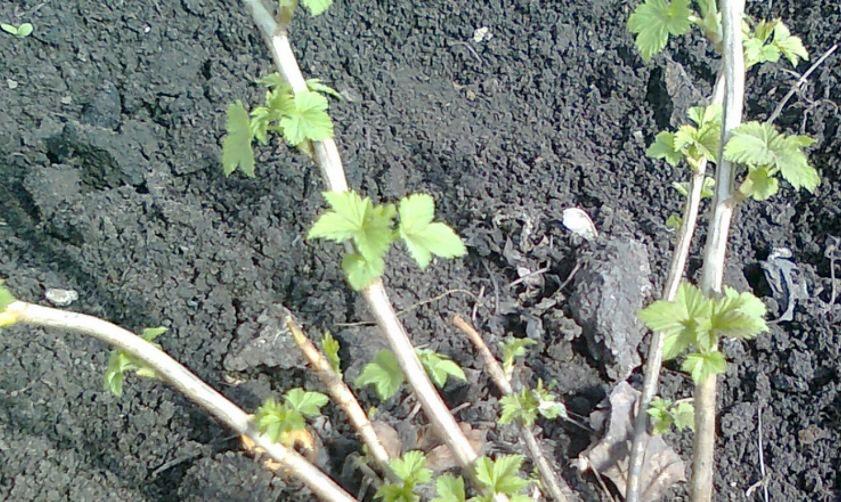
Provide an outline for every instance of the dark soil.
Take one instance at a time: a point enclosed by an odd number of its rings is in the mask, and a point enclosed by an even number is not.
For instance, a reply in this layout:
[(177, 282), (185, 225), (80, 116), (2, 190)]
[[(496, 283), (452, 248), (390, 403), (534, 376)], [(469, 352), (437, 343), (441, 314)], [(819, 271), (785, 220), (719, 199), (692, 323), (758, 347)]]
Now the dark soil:
[[(441, 216), (467, 237), (470, 257), (420, 273), (401, 252), (393, 252), (386, 281), (399, 310), (454, 288), (484, 294), (480, 301), (457, 292), (407, 312), (403, 318), (415, 341), (453, 356), (478, 383), (447, 388), (449, 404), (477, 401), (458, 415), (477, 426), (493, 426), (497, 403), (468, 345), (448, 323), (452, 313), (469, 314), (477, 303), (477, 321), (492, 342), (509, 333), (542, 341), (527, 362), (537, 377), (554, 384), (573, 412), (586, 416), (613, 386), (604, 366), (580, 339), (567, 302), (576, 285), (559, 286), (596, 243), (583, 245), (559, 225), (562, 209), (576, 204), (590, 213), (604, 236), (639, 240), (647, 247), (654, 290), (661, 288), (672, 239), (663, 222), (681, 203), (669, 184), (685, 174), (642, 155), (648, 141), (709, 89), (715, 65), (703, 41), (692, 39), (644, 66), (624, 28), (629, 1), (564, 1), (481, 2), (339, 2), (325, 17), (296, 20), (293, 40), (306, 74), (319, 77), (356, 99), (331, 106), (350, 182), (380, 200), (422, 191), (435, 195)], [(168, 352), (246, 409), (293, 386), (318, 387), (304, 372), (260, 366), (232, 375), (223, 362), (242, 334), (254, 331), (259, 315), (273, 303), (284, 303), (314, 332), (329, 328), (343, 341), (350, 376), (380, 344), (376, 329), (339, 325), (370, 319), (361, 300), (342, 284), (336, 246), (303, 241), (304, 232), (322, 206), (320, 179), (306, 159), (280, 145), (261, 150), (258, 178), (222, 177), (218, 161), (225, 106), (235, 98), (255, 102), (262, 93), (251, 81), (272, 70), (262, 41), (239, 4), (219, 1), (75, 2), (4, 1), (0, 21), (33, 22), (36, 31), (26, 40), (0, 35), (0, 243), (0, 274), (21, 298), (42, 303), (46, 287), (78, 290), (74, 310), (104, 317), (129, 328), (164, 325), (171, 329), (160, 341)], [(833, 500), (841, 497), (841, 410), (839, 305), (830, 306), (830, 266), (823, 249), (829, 235), (841, 235), (841, 159), (841, 67), (836, 56), (816, 71), (806, 92), (795, 98), (778, 122), (790, 131), (802, 130), (819, 140), (811, 155), (824, 180), (815, 197), (786, 188), (770, 202), (749, 204), (739, 212), (731, 239), (729, 283), (750, 288), (781, 312), (758, 266), (774, 246), (790, 247), (811, 295), (797, 306), (793, 321), (777, 323), (755, 342), (727, 344), (730, 367), (720, 387), (720, 431), (716, 484), (721, 500), (738, 500), (760, 477), (757, 442), (762, 437), (772, 500)], [(243, 454), (235, 438), (193, 405), (155, 381), (130, 378), (122, 399), (106, 393), (101, 382), (109, 350), (88, 338), (16, 327), (3, 333), (0, 355), (0, 498), (11, 500), (310, 500)], [(782, 16), (816, 57), (837, 41), (841, 2), (788, 0), (748, 3), (751, 14)], [(765, 118), (795, 79), (778, 63), (751, 73), (746, 111), (752, 117)], [(329, 407), (321, 462), (354, 491), (354, 477), (342, 473), (341, 459), (357, 447), (339, 412)], [(543, 424), (552, 456), (566, 466), (591, 440), (575, 426)], [(688, 397), (691, 384), (676, 371), (666, 371), (662, 393), (670, 397)], [(565, 476), (587, 501), (601, 497), (595, 482), (567, 467)], [(415, 402), (404, 394), (380, 408), (397, 422), (406, 417)], [(492, 451), (514, 450), (510, 430), (490, 431)], [(548, 272), (510, 288), (520, 269), (542, 269)], [(689, 434), (668, 438), (688, 460)], [(478, 27), (487, 26), (494, 37), (478, 44), (470, 38)], [(686, 74), (688, 84), (673, 86), (674, 75)], [(681, 500), (686, 488), (678, 486), (669, 498)], [(365, 405), (379, 404), (365, 391)]]

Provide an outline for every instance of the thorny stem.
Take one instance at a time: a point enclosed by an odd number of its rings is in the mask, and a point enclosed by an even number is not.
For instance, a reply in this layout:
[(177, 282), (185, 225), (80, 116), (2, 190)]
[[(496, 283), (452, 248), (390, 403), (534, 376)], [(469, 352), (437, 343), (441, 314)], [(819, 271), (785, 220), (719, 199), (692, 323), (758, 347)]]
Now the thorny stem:
[(355, 500), (331, 479), (295, 451), (273, 442), (266, 436), (259, 433), (248, 414), (200, 379), (170, 356), (142, 338), (118, 326), (95, 317), (37, 305), (15, 300), (4, 312), (14, 317), (17, 323), (48, 328), (57, 328), (88, 335), (135, 357), (154, 370), (159, 377), (220, 421), (240, 435), (249, 437), (273, 459), (303, 482), (320, 499), (332, 502), (351, 502)]
[[(423, 369), (407, 334), (398, 318), (381, 281), (378, 280), (361, 292), (387, 340), (409, 384), (416, 394), (425, 414), (439, 437), (444, 440), (463, 469), (472, 474), (472, 466), (478, 456)], [(280, 28), (260, 0), (241, 0), (250, 12), (270, 49), (276, 67), (295, 93), (306, 90), (306, 83), (292, 51), (286, 31)], [(348, 187), (338, 150), (334, 141), (330, 139), (313, 143), (314, 158), (320, 169), (327, 189), (331, 191), (346, 191)]]
[[(718, 165), (716, 171), (715, 196), (709, 233), (704, 251), (701, 288), (708, 297), (721, 295), (728, 236), (735, 205), (732, 197), (734, 186), (734, 170), (732, 164), (724, 158), (723, 149), (732, 132), (741, 122), (743, 106), (745, 73), (741, 27), (745, 0), (721, 0), (721, 7), (723, 34), (723, 70), (725, 78), (725, 96)], [(713, 492), (714, 469), (716, 378), (714, 374), (704, 378), (695, 388), (695, 434), (693, 444), (693, 470), (690, 485), (690, 494), (692, 502), (707, 502), (711, 500)]]
[(350, 389), (340, 375), (336, 373), (326, 358), (306, 336), (292, 316), (288, 316), (285, 321), (288, 328), (295, 342), (322, 383), (327, 389), (335, 403), (345, 411), (351, 424), (357, 432), (367, 447), (370, 453), (379, 466), (380, 470), (395, 481), (396, 479), (388, 464), (389, 456), (367, 415)]
[[(525, 443), (530, 455), (538, 469), (543, 486), (555, 502), (565, 502), (572, 494), (571, 490), (560, 476), (554, 470), (542, 452), (536, 438), (531, 430), (518, 421), (517, 426), (518, 431)], [(453, 324), (467, 336), (483, 360), (486, 369), (492, 380), (504, 396), (513, 393), (513, 389), (505, 374), (504, 370), (485, 343), (481, 336), (472, 325), (457, 314), (453, 319)]]
[[(657, 392), (660, 372), (662, 366), (663, 338), (661, 333), (653, 332), (644, 370), (643, 386), (634, 420), (634, 426), (632, 444), (630, 455), (626, 498), (627, 502), (639, 502), (641, 477), (647, 446), (646, 440), (649, 417), (647, 410)], [(691, 244), (695, 231), (708, 159), (702, 159), (690, 178), (688, 196), (670, 265), (662, 296), (665, 300), (670, 301), (674, 299), (684, 274)], [(723, 102), (724, 82), (721, 74), (716, 82), (711, 102), (712, 106)]]

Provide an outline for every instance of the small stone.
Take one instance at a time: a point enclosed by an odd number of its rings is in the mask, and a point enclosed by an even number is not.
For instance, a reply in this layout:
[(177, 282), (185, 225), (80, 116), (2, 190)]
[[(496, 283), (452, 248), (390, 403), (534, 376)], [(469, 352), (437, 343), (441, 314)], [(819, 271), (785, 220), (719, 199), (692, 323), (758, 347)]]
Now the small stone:
[(18, 86), (18, 82), (12, 79), (7, 79), (7, 84), (9, 89), (16, 89)]
[(475, 30), (472, 38), (475, 43), (480, 43), (486, 40), (490, 40), (494, 35), (490, 32), (488, 27), (480, 27)]
[(68, 96), (70, 95), (63, 97), (60, 100), (61, 103), (65, 105), (69, 105), (72, 104), (73, 101), (72, 96)]
[(79, 296), (76, 291), (57, 288), (51, 288), (46, 290), (45, 297), (49, 302), (58, 307), (64, 307), (68, 306), (77, 300)]

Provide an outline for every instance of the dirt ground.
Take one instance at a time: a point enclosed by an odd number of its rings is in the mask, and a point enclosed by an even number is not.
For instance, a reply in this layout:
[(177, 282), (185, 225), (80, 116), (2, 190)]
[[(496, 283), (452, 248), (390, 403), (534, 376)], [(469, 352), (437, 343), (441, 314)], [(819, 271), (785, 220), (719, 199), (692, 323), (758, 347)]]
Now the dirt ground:
[[(306, 75), (319, 77), (353, 99), (330, 106), (351, 185), (382, 201), (418, 191), (435, 195), (440, 215), (466, 237), (470, 256), (419, 272), (402, 252), (392, 252), (386, 282), (414, 340), (451, 356), (467, 370), (471, 383), (446, 388), (449, 405), (472, 401), (458, 417), (489, 429), (492, 452), (514, 451), (511, 432), (493, 428), (498, 404), (468, 344), (449, 324), (451, 315), (472, 313), (491, 342), (510, 334), (540, 341), (527, 361), (535, 376), (553, 384), (572, 412), (587, 416), (615, 384), (602, 359), (583, 342), (567, 301), (582, 285), (564, 279), (602, 244), (576, 241), (560, 224), (562, 209), (576, 205), (590, 212), (604, 238), (639, 241), (647, 257), (654, 292), (662, 286), (672, 238), (663, 221), (681, 204), (670, 184), (687, 174), (642, 154), (658, 129), (676, 125), (686, 108), (709, 91), (716, 64), (705, 42), (690, 36), (647, 65), (641, 61), (624, 26), (630, 7), (626, 1), (387, 2), (339, 0), (326, 16), (296, 19), (292, 40)], [(100, 316), (132, 329), (162, 325), (170, 329), (160, 340), (165, 350), (246, 409), (293, 386), (318, 386), (303, 370), (258, 365), (233, 372), (225, 358), (261, 326), (260, 316), (275, 302), (289, 306), (312, 331), (331, 330), (342, 342), (347, 375), (353, 376), (383, 342), (368, 322), (365, 306), (342, 282), (337, 247), (302, 238), (322, 206), (320, 177), (306, 159), (278, 144), (260, 149), (257, 179), (223, 178), (218, 161), (226, 105), (234, 99), (256, 102), (262, 93), (252, 80), (271, 71), (269, 55), (238, 2), (184, 0), (135, 2), (25, 0), (0, 5), (0, 21), (33, 22), (34, 34), (24, 39), (0, 35), (0, 275), (22, 299), (43, 302), (46, 288), (70, 288), (80, 294), (71, 309)], [(824, 253), (829, 235), (841, 236), (841, 67), (837, 55), (812, 74), (809, 87), (789, 104), (777, 124), (817, 138), (811, 157), (824, 180), (815, 197), (786, 187), (772, 201), (745, 205), (735, 218), (726, 280), (765, 299), (775, 319), (786, 310), (762, 273), (761, 264), (776, 247), (789, 247), (809, 294), (796, 304), (793, 320), (776, 322), (757, 342), (726, 344), (729, 368), (720, 386), (716, 486), (722, 500), (743, 500), (745, 491), (761, 478), (757, 444), (761, 435), (771, 500), (837, 500), (841, 495), (840, 305), (830, 305), (830, 264)], [(130, 378), (121, 399), (102, 390), (108, 348), (83, 337), (15, 327), (0, 337), (0, 498), (8, 500), (309, 500), (311, 496), (267, 472), (241, 451), (235, 438), (186, 400), (155, 381)], [(747, 2), (753, 16), (781, 16), (816, 57), (838, 42), (839, 1)], [(781, 62), (751, 72), (745, 114), (764, 120), (796, 79)], [(340, 461), (359, 446), (338, 411), (328, 406), (321, 463), (352, 491), (358, 480)], [(571, 425), (543, 423), (546, 448), (564, 466), (591, 442), (588, 434)], [(381, 405), (365, 390), (363, 400), (397, 422), (407, 416), (415, 404), (405, 393)], [(564, 476), (586, 501), (603, 497), (593, 479), (566, 466)], [(691, 383), (671, 366), (664, 376), (663, 395), (678, 398), (691, 395)], [(690, 435), (667, 435), (667, 440), (688, 460)], [(513, 286), (520, 273), (546, 268), (545, 272)], [(485, 26), (493, 37), (477, 43), (472, 35)], [(677, 486), (668, 499), (683, 500), (685, 487)], [(698, 253), (690, 261), (691, 275), (699, 269)]]

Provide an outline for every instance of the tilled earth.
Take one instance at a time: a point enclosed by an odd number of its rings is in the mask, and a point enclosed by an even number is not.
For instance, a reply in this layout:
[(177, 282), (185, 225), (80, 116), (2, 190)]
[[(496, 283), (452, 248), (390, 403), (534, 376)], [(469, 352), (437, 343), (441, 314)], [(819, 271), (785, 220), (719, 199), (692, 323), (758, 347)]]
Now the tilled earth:
[[(590, 290), (581, 276), (563, 284), (576, 265), (619, 264), (626, 248), (642, 261), (638, 288), (622, 288), (626, 310), (661, 288), (673, 239), (663, 222), (681, 203), (670, 184), (686, 174), (642, 154), (658, 129), (677, 126), (687, 108), (709, 93), (717, 62), (704, 41), (688, 37), (646, 66), (623, 26), (631, 8), (625, 1), (340, 2), (320, 18), (295, 20), (292, 39), (305, 72), (334, 86), (350, 99), (331, 105), (350, 184), (383, 201), (416, 191), (434, 194), (440, 216), (459, 230), (469, 244), (469, 257), (419, 272), (402, 252), (392, 252), (386, 280), (413, 340), (451, 356), (466, 369), (470, 382), (445, 389), (449, 405), (471, 402), (458, 417), (488, 430), (491, 451), (516, 451), (512, 431), (496, 428), (497, 400), (467, 342), (449, 325), (452, 314), (474, 315), (490, 342), (511, 334), (536, 339), (522, 377), (549, 381), (574, 413), (586, 416), (610, 391), (634, 356), (609, 353), (590, 335), (573, 298)], [(246, 409), (293, 386), (318, 387), (296, 364), (239, 364), (231, 358), (264, 324), (276, 302), (293, 310), (314, 333), (329, 329), (342, 341), (346, 373), (351, 379), (382, 345), (362, 302), (342, 283), (338, 247), (302, 239), (322, 205), (320, 177), (307, 160), (277, 143), (260, 149), (257, 179), (221, 176), (218, 160), (226, 105), (236, 99), (256, 103), (262, 92), (252, 81), (271, 71), (269, 55), (246, 13), (235, 1), (119, 2), (21, 0), (0, 5), (0, 21), (33, 22), (36, 31), (28, 38), (0, 37), (0, 274), (22, 299), (42, 302), (46, 288), (67, 288), (80, 293), (72, 309), (103, 317), (132, 329), (162, 325), (170, 329), (159, 341), (168, 352)], [(745, 491), (761, 478), (757, 445), (761, 436), (772, 500), (836, 500), (841, 492), (839, 437), (841, 426), (839, 304), (831, 305), (830, 261), (824, 255), (829, 236), (841, 236), (840, 71), (837, 55), (818, 68), (777, 121), (784, 129), (812, 134), (818, 141), (810, 156), (824, 180), (815, 197), (786, 187), (772, 201), (745, 205), (735, 219), (726, 280), (765, 298), (775, 319), (786, 311), (788, 297), (773, 290), (760, 265), (775, 248), (788, 247), (808, 294), (797, 302), (792, 320), (777, 322), (755, 342), (726, 344), (730, 365), (720, 388), (717, 487), (721, 500), (743, 500)], [(108, 348), (80, 336), (17, 328), (3, 332), (0, 364), (0, 498), (11, 500), (307, 500), (311, 497), (243, 454), (235, 438), (184, 399), (155, 381), (130, 378), (121, 399), (102, 390)], [(750, 14), (783, 17), (816, 58), (837, 41), (841, 4), (836, 1), (747, 2)], [(319, 462), (354, 491), (358, 480), (341, 462), (357, 445), (340, 412), (329, 406), (319, 429), (324, 446)], [(796, 79), (782, 62), (751, 71), (746, 114), (765, 119)], [(542, 423), (546, 448), (564, 466), (590, 443), (589, 435), (573, 425)], [(573, 205), (588, 210), (603, 236), (591, 244), (575, 239), (560, 225), (562, 210)], [(384, 404), (362, 390), (363, 402), (397, 423), (409, 415), (415, 402), (404, 393)], [(664, 375), (663, 394), (674, 399), (691, 395), (691, 383), (672, 366)], [(593, 479), (567, 466), (563, 475), (588, 501), (602, 496)], [(666, 437), (687, 460), (692, 438), (686, 434)], [(703, 233), (697, 239), (689, 273), (696, 274)], [(492, 36), (477, 43), (472, 36), (481, 26)], [(668, 498), (682, 500), (686, 488), (677, 486)], [(599, 261), (609, 247), (614, 261)]]

